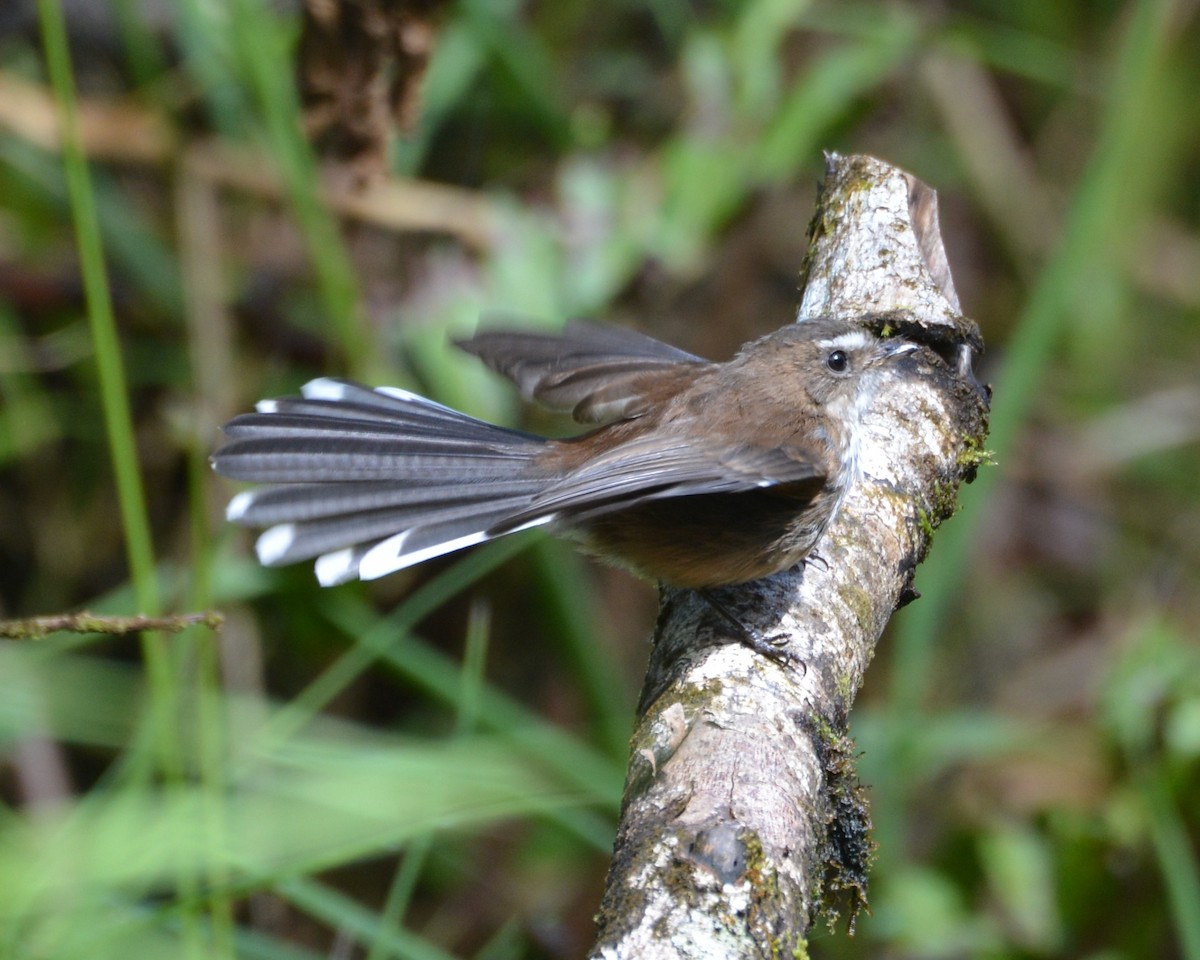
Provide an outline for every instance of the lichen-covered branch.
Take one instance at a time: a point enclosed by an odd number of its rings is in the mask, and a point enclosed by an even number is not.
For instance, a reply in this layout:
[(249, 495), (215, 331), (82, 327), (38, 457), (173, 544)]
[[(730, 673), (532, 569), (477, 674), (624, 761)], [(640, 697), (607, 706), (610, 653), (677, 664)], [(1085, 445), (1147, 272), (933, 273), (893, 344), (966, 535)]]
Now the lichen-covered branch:
[(869, 817), (854, 771), (845, 719), (891, 612), (914, 596), (912, 579), (935, 527), (951, 515), (959, 483), (972, 475), (986, 430), (986, 392), (975, 382), (970, 361), (982, 344), (975, 323), (961, 316), (938, 228), (934, 191), (900, 170), (868, 157), (831, 157), (811, 232), (799, 319), (815, 316), (858, 317), (878, 331), (898, 332), (927, 346), (902, 374), (889, 380), (876, 395), (859, 455), (863, 474), (817, 548), (820, 559), (791, 572), (721, 592), (721, 602), (753, 630), (787, 638), (787, 649), (803, 666), (782, 667), (731, 638), (729, 626), (693, 593), (665, 590), (633, 742), (621, 820), (592, 956), (608, 958), (725, 958), (789, 956), (802, 947), (810, 924), (820, 911), (856, 910), (865, 903), (870, 856)]

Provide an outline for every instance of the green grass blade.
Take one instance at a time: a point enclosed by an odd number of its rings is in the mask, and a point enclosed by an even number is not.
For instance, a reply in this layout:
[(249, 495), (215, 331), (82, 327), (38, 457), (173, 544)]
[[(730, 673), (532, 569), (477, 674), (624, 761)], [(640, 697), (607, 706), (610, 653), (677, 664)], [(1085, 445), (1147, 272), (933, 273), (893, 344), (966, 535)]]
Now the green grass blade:
[(239, 65), (258, 102), (272, 156), (278, 162), (298, 222), (307, 244), (310, 260), (315, 272), (320, 300), (351, 371), (365, 377), (376, 363), (369, 350), (355, 272), (344, 247), (337, 220), (324, 206), (318, 192), (318, 172), (312, 153), (301, 132), (303, 126), (294, 82), (288, 40), (291, 29), (258, 0), (233, 0), (229, 7)]
[[(485, 687), (481, 693), (480, 727), (520, 746), (530, 756), (539, 760), (566, 782), (608, 799), (614, 810), (619, 802), (623, 765), (601, 754), (579, 739), (543, 721), (528, 709), (492, 687)], [(459, 666), (447, 656), (408, 635), (389, 632), (391, 641), (381, 653), (382, 661), (430, 694), (447, 703), (455, 703), (461, 687)], [(364, 636), (374, 613), (362, 605), (347, 599), (345, 603), (329, 610), (330, 620), (352, 636)], [(388, 623), (382, 620), (380, 630)]]
[(301, 728), (384, 654), (392, 642), (403, 636), (427, 615), (527, 546), (529, 542), (515, 538), (500, 541), (469, 553), (454, 565), (421, 587), (388, 617), (356, 637), (356, 644), (299, 694), (275, 717), (269, 736), (282, 741)]
[[(378, 931), (371, 941), (366, 960), (387, 960), (398, 955), (394, 947), (398, 935), (402, 934), (402, 922), (434, 845), (436, 834), (431, 832), (414, 840), (407, 848), (396, 872), (380, 915)], [(462, 684), (456, 712), (455, 737), (461, 737), (471, 733), (476, 729), (484, 680), (486, 657), (490, 632), (490, 613), (486, 604), (475, 602), (470, 608), (462, 671)]]
[(548, 629), (554, 634), (572, 666), (594, 721), (597, 739), (615, 760), (626, 761), (635, 704), (618, 694), (625, 689), (611, 655), (607, 652), (597, 625), (605, 616), (594, 601), (592, 587), (585, 577), (584, 563), (572, 547), (552, 539), (544, 539), (534, 545), (531, 555), (537, 569), (540, 604)]
[(63, 16), (57, 0), (39, 0), (38, 4), (46, 61), (62, 123), (63, 157), (72, 212), (74, 218), (85, 296), (99, 374), (101, 397), (124, 528), (128, 560), (140, 612), (156, 616), (160, 611), (154, 568), (153, 549), (126, 388), (126, 377), (115, 323), (96, 210), (87, 162), (80, 140), (73, 79)]
[(347, 897), (310, 879), (297, 878), (281, 882), (275, 889), (298, 907), (361, 943), (381, 942), (393, 957), (405, 960), (455, 960), (454, 956), (415, 934), (401, 929), (387, 929), (373, 913)]
[(1150, 835), (1165, 885), (1182, 956), (1186, 960), (1200, 960), (1200, 869), (1197, 864), (1194, 845), (1172, 799), (1162, 769), (1144, 772), (1146, 779), (1141, 790), (1149, 818)]

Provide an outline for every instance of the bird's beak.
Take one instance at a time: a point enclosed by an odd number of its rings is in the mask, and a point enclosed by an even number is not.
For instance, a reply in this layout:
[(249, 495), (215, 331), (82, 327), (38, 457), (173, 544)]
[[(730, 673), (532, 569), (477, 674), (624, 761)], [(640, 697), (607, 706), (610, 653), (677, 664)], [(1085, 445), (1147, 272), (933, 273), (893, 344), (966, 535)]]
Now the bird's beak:
[(920, 349), (920, 345), (911, 341), (900, 338), (894, 338), (882, 341), (881, 346), (881, 360), (891, 360), (910, 354)]

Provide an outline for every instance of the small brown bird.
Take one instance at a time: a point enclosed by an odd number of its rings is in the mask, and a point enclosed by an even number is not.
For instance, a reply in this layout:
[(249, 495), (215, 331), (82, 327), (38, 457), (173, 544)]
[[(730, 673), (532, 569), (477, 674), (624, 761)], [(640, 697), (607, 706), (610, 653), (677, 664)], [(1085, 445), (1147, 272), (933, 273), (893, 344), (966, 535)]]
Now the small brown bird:
[(223, 427), (230, 440), (212, 457), (215, 470), (233, 479), (278, 484), (237, 494), (226, 512), (232, 522), (267, 529), (256, 542), (259, 561), (271, 567), (317, 556), (316, 575), (323, 585), (374, 578), (452, 551), (538, 525), (582, 541), (587, 550), (667, 585), (701, 589), (745, 582), (794, 566), (810, 553), (857, 474), (860, 420), (891, 361), (917, 349), (910, 341), (879, 339), (856, 323), (812, 318), (751, 342), (727, 363), (713, 363), (634, 332), (582, 323), (570, 324), (561, 335), (489, 331), (457, 344), (515, 382), (526, 396), (572, 414), (580, 422), (606, 425), (570, 439), (551, 440), (481, 421), (404, 390), (323, 378), (304, 385), (302, 396), (261, 401), (257, 413), (238, 416)]

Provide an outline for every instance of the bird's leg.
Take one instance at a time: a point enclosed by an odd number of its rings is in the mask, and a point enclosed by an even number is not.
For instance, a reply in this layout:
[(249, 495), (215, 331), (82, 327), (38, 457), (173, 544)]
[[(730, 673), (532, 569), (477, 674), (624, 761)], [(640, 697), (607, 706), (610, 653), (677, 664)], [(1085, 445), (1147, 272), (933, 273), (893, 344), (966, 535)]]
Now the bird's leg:
[(819, 564), (824, 572), (828, 572), (829, 568), (828, 562), (819, 554), (814, 550), (808, 553), (800, 562), (803, 567), (811, 565), (815, 566)]
[(744, 623), (717, 598), (713, 590), (705, 588), (697, 591), (699, 595), (708, 605), (732, 630), (734, 635), (744, 646), (784, 667), (799, 663), (803, 670), (805, 665), (783, 647), (787, 640), (787, 636), (783, 634), (777, 635), (778, 639), (766, 635), (755, 628)]

